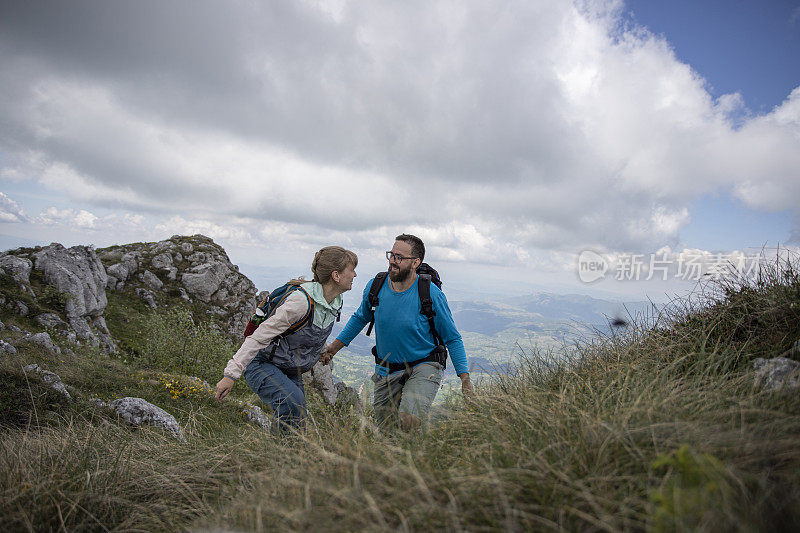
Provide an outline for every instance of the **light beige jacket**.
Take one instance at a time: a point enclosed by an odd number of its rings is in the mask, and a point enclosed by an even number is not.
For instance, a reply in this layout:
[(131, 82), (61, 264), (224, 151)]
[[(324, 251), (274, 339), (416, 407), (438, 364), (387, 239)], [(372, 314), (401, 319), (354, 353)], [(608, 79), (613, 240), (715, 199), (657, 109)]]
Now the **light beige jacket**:
[[(301, 291), (296, 290), (290, 294), (271, 316), (261, 323), (255, 331), (245, 339), (242, 345), (229, 361), (224, 369), (224, 375), (236, 380), (240, 378), (244, 370), (262, 348), (266, 348), (274, 338), (286, 331), (291, 325), (296, 323), (307, 313), (309, 304), (306, 295)], [(320, 327), (327, 327), (336, 317), (341, 307), (342, 299), (340, 294), (331, 304), (324, 299), (322, 287), (318, 282), (309, 282), (300, 285), (315, 301), (313, 322)]]

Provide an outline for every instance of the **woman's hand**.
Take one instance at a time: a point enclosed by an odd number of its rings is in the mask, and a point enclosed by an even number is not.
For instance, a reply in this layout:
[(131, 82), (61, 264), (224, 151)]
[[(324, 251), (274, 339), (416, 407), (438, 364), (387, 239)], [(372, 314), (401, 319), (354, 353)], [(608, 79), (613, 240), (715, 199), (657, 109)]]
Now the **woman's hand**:
[(216, 388), (216, 400), (219, 402), (227, 396), (232, 389), (235, 383), (235, 381), (229, 377), (225, 376), (217, 383)]

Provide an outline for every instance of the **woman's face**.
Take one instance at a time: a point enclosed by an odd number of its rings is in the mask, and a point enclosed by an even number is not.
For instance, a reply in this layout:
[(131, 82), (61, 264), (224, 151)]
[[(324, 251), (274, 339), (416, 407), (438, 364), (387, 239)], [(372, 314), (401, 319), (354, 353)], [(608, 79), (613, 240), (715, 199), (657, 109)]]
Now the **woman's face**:
[(337, 271), (339, 281), (336, 283), (345, 291), (352, 290), (352, 284), (353, 280), (356, 276), (355, 268), (351, 265), (349, 265), (341, 271)]

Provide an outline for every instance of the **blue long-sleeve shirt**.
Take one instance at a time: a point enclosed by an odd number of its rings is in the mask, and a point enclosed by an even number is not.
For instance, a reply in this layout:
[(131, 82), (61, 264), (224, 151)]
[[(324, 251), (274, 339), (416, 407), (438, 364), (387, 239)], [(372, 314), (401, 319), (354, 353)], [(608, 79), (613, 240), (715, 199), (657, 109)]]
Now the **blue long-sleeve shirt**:
[[(392, 363), (410, 362), (427, 357), (436, 347), (427, 317), (421, 313), (421, 306), (418, 290), (418, 278), (409, 289), (401, 292), (395, 292), (390, 288), (388, 278), (378, 293), (379, 303), (375, 310), (375, 331), (377, 351), (380, 358)], [(434, 322), (436, 330), (448, 350), (456, 372), (460, 374), (468, 371), (467, 359), (462, 339), (456, 328), (445, 296), (439, 288), (431, 283), (430, 294), (435, 313)], [(349, 344), (369, 322), (372, 315), (368, 297), (374, 279), (367, 283), (360, 306), (350, 318), (337, 339), (345, 345)], [(383, 376), (387, 372), (386, 368), (376, 365), (376, 373)]]

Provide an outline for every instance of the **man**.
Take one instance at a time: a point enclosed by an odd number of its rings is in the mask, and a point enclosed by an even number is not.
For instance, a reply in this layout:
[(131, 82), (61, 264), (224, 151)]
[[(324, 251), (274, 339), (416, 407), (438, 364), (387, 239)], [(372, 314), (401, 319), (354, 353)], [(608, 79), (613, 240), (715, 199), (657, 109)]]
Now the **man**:
[[(376, 351), (374, 410), (376, 422), (380, 427), (396, 421), (407, 431), (419, 427), (428, 412), (441, 383), (444, 360), (437, 360), (437, 346), (427, 318), (422, 314), (418, 289), (419, 277), (416, 271), (424, 259), (425, 248), (421, 238), (403, 233), (397, 237), (391, 251), (386, 253), (389, 263), (388, 276), (378, 294), (378, 303), (374, 312)], [(433, 303), (435, 331), (448, 350), (455, 369), (462, 382), (462, 392), (466, 395), (473, 394), (463, 341), (455, 326), (445, 297), (440, 289), (431, 282), (430, 296)], [(342, 347), (347, 346), (373, 317), (368, 297), (374, 279), (367, 284), (360, 307), (351, 317), (342, 332), (322, 353), (321, 360), (326, 365)]]

